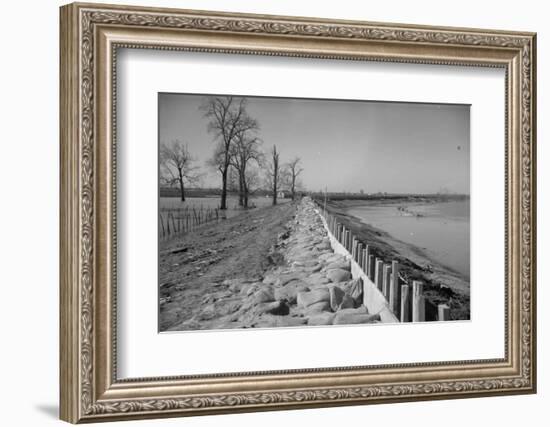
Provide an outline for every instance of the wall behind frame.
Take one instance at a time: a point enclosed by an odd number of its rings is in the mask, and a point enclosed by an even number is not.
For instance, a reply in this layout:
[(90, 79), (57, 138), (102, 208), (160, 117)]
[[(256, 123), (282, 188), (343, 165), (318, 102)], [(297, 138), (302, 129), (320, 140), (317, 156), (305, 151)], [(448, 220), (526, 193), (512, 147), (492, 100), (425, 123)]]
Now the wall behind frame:
[[(24, 2), (6, 2), (3, 6), (2, 40), (3, 58), (0, 72), (2, 124), (0, 128), (0, 182), (2, 206), (0, 210), (0, 321), (2, 326), (3, 350), (0, 354), (2, 417), (6, 425), (62, 425), (57, 418), (58, 386), (58, 215), (59, 162), (58, 157), (58, 8), (63, 2), (55, 0), (31, 0)], [(540, 426), (550, 403), (550, 377), (547, 365), (550, 354), (550, 315), (542, 303), (549, 300), (550, 266), (542, 261), (550, 256), (550, 243), (542, 237), (550, 235), (550, 223), (543, 218), (550, 218), (550, 193), (544, 190), (550, 185), (550, 155), (548, 144), (550, 126), (539, 120), (538, 135), (538, 197), (538, 252), (539, 314), (538, 329), (539, 395), (518, 396), (292, 411), (273, 412), (155, 421), (125, 422), (123, 426), (248, 426), (313, 425), (321, 427), (345, 424), (397, 425), (406, 420), (410, 427), (422, 426), (434, 422), (446, 427), (475, 425), (488, 420), (499, 426)], [(263, 2), (248, 0), (131, 0), (123, 1), (109, 0), (113, 3), (272, 14), (312, 16), (330, 18), (534, 31), (538, 31), (538, 117), (550, 116), (550, 99), (546, 75), (550, 75), (550, 30), (545, 19), (548, 14), (544, 3), (533, 0), (480, 2), (471, 0), (459, 2), (415, 1), (397, 0), (382, 2), (282, 0)]]

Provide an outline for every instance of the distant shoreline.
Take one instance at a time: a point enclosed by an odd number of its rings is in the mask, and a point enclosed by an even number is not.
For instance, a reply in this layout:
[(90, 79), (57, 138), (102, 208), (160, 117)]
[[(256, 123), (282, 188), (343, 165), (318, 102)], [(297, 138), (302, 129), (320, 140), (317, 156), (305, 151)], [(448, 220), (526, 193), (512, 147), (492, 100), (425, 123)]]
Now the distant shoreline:
[[(344, 207), (348, 208), (352, 207), (370, 205), (378, 205), (413, 204), (429, 204), (468, 200), (470, 199), (470, 195), (442, 195), (438, 194), (430, 195), (351, 195), (335, 195), (327, 194), (327, 201), (340, 207)], [(324, 202), (325, 195), (317, 193), (315, 198), (320, 202)]]

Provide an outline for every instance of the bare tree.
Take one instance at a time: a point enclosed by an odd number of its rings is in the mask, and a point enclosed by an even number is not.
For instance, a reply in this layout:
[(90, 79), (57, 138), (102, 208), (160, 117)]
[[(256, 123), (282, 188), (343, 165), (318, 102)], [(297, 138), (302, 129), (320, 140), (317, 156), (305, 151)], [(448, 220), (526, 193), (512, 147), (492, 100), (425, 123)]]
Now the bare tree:
[(262, 183), (258, 167), (250, 167), (252, 168), (247, 168), (245, 177), (247, 190), (248, 190), (248, 194), (252, 194), (260, 187)]
[(193, 165), (195, 160), (188, 151), (187, 145), (179, 140), (173, 140), (170, 145), (161, 144), (160, 153), (161, 183), (170, 186), (179, 185), (181, 201), (185, 201), (185, 184), (195, 184), (200, 178), (197, 167)]
[(248, 131), (257, 130), (258, 126), (257, 122), (248, 115), (246, 111), (247, 99), (228, 96), (223, 97), (209, 97), (200, 108), (209, 120), (208, 127), (208, 131), (214, 134), (214, 138), (218, 141), (214, 155), (210, 161), (211, 165), (215, 166), (222, 176), (222, 189), (220, 209), (226, 209), (227, 205), (226, 201), (227, 195), (227, 181), (228, 173), (231, 163), (231, 150), (236, 138), (240, 133)]
[(287, 178), (288, 186), (290, 190), (292, 200), (295, 200), (296, 189), (300, 186), (300, 183), (298, 177), (304, 171), (300, 164), (302, 160), (298, 157), (297, 156), (286, 165)]
[(231, 165), (238, 171), (239, 177), (239, 205), (247, 209), (248, 205), (249, 188), (247, 181), (247, 177), (248, 167), (254, 162), (259, 165), (262, 160), (262, 154), (260, 150), (261, 140), (254, 136), (248, 136), (248, 132), (240, 132), (237, 136), (234, 144), (231, 149)]
[(276, 145), (273, 145), (270, 155), (269, 162), (267, 168), (267, 182), (268, 186), (272, 193), (272, 205), (276, 205), (277, 201), (279, 186), (281, 175), (280, 154), (277, 150)]
[(228, 170), (227, 187), (228, 192), (235, 192), (239, 191), (239, 175), (238, 171), (233, 167), (230, 167), (229, 172)]

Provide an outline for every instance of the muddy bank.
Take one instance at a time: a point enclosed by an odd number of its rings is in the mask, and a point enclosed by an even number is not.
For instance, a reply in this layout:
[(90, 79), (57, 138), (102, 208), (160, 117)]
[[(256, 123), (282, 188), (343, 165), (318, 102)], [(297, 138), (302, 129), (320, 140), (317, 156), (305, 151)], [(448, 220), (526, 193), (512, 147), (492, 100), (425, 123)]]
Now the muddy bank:
[(397, 198), (399, 199), (385, 201), (377, 200), (364, 201), (350, 200), (328, 201), (327, 210), (332, 214), (338, 216), (340, 222), (353, 231), (354, 235), (373, 246), (373, 251), (376, 257), (381, 257), (386, 263), (394, 259), (400, 261), (402, 277), (408, 281), (421, 280), (425, 283), (424, 292), (427, 302), (427, 317), (434, 315), (437, 305), (443, 303), (448, 304), (451, 309), (451, 320), (465, 320), (470, 318), (470, 289), (469, 280), (460, 273), (440, 264), (431, 257), (422, 249), (411, 244), (398, 240), (385, 231), (363, 223), (359, 218), (350, 215), (346, 212), (349, 207), (370, 205), (374, 206), (387, 205), (412, 205), (423, 202), (417, 199), (413, 201), (406, 198)]
[(257, 210), (232, 219), (162, 248), (161, 255), (161, 294), (160, 309), (161, 331), (248, 328), (343, 324), (374, 323), (381, 321), (378, 313), (369, 313), (363, 303), (362, 282), (352, 279), (350, 259), (333, 252), (328, 235), (311, 199), (304, 198), (300, 202)]

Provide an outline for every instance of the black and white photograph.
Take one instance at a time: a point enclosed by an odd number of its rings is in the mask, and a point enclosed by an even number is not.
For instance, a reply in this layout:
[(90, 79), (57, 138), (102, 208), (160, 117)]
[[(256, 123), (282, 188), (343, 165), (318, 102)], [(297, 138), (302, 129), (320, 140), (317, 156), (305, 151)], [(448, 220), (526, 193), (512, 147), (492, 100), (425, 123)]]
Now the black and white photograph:
[(323, 99), (282, 98), (216, 94), (158, 93), (159, 175), (159, 332), (371, 324), (409, 322), (470, 320), (470, 105)]

